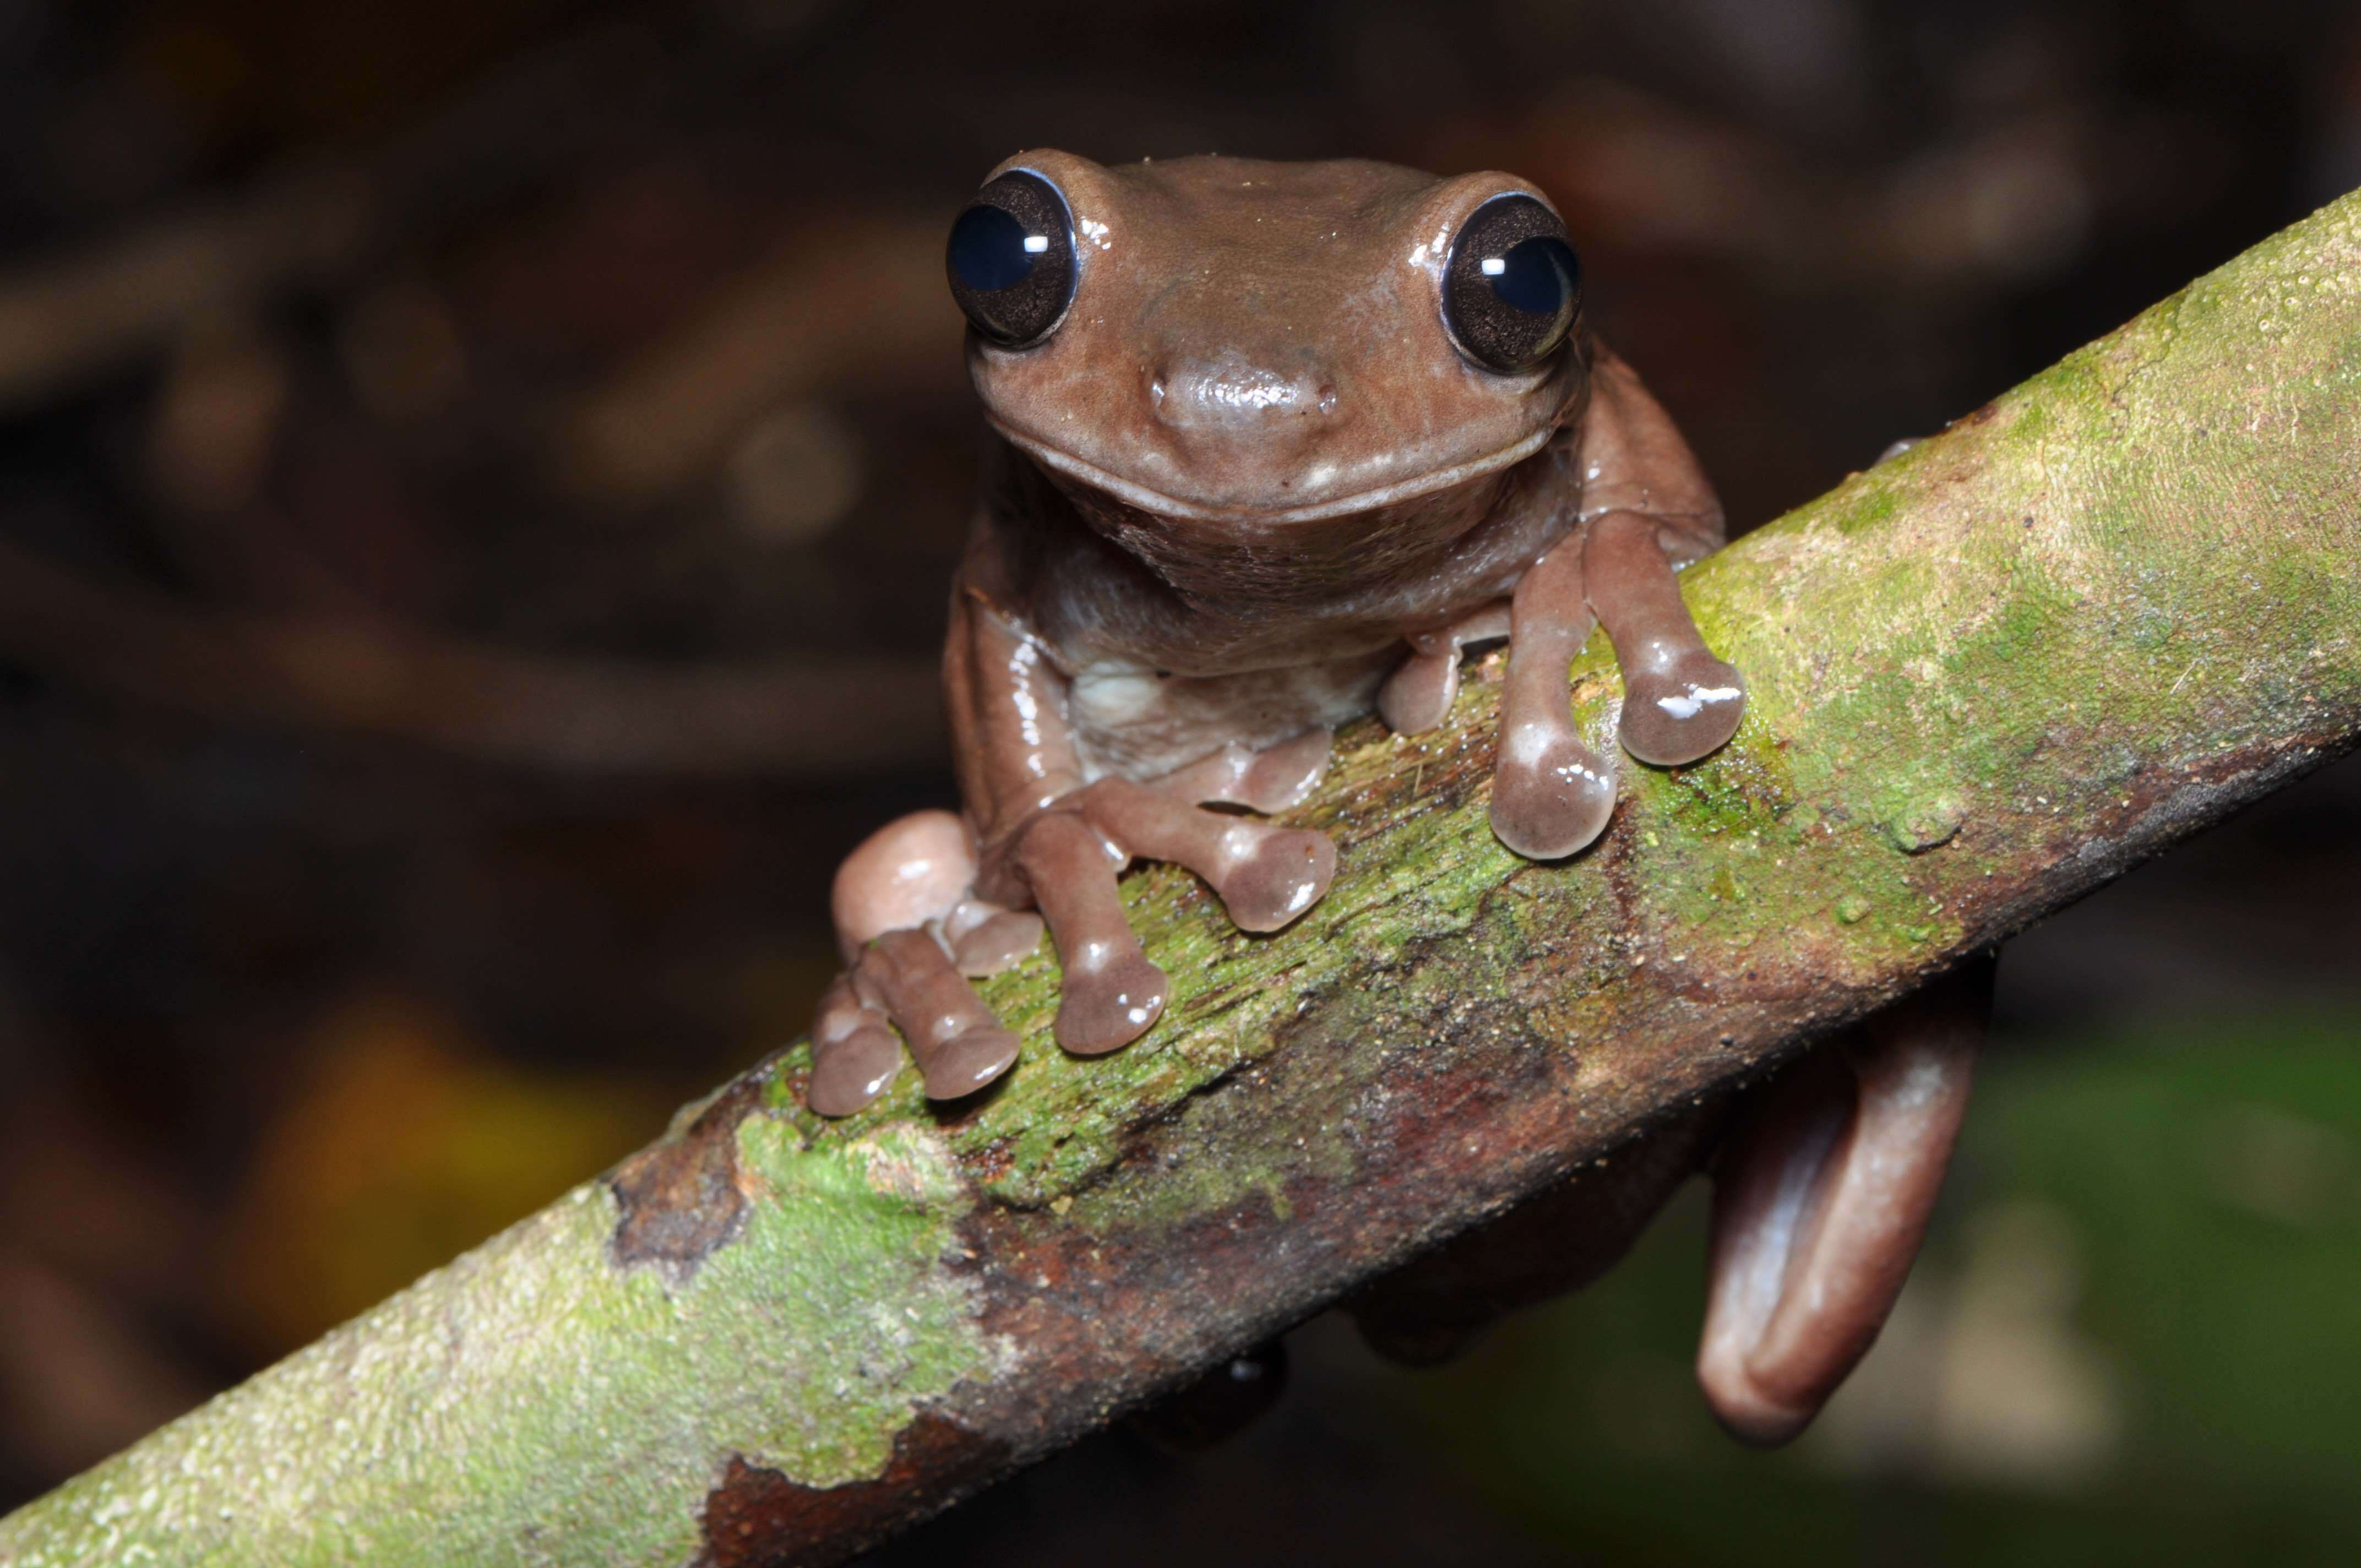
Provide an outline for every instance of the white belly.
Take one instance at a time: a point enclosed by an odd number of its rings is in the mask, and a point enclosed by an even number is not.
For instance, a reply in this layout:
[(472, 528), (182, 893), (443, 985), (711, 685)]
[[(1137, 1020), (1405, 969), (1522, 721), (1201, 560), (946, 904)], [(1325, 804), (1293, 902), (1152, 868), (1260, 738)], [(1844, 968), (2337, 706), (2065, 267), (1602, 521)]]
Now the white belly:
[(1086, 666), (1072, 677), (1069, 691), (1069, 716), (1080, 761), (1091, 778), (1114, 774), (1143, 780), (1160, 775), (1235, 742), (1257, 751), (1310, 729), (1334, 727), (1373, 710), (1378, 685), (1408, 651), (1398, 645), (1351, 660), (1217, 676), (1164, 676), (1132, 663), (1109, 662)]

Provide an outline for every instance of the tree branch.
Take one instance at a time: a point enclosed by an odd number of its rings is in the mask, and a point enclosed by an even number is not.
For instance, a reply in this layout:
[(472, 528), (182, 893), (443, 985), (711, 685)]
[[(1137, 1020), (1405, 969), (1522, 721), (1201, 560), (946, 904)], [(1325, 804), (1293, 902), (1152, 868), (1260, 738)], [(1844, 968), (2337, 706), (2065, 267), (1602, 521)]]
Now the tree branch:
[[(1429, 1245), (1581, 1170), (1673, 1109), (1726, 1089), (2351, 744), (2361, 727), (2361, 200), (2348, 197), (1987, 407), (1694, 570), (1687, 593), (1709, 637), (1750, 675), (1753, 706), (1735, 744), (1692, 769), (1629, 769), (1616, 823), (1596, 850), (1559, 866), (1517, 861), (1485, 826), (1498, 663), (1473, 672), (1451, 728), (1413, 740), (1356, 730), (1308, 819), (1337, 834), (1344, 869), (1323, 905), (1277, 938), (1237, 936), (1191, 878), (1162, 867), (1130, 881), (1129, 904), (1175, 987), (1170, 1014), (1148, 1039), (1108, 1059), (1064, 1058), (1045, 1039), (1055, 979), (1046, 956), (994, 984), (990, 999), (1032, 1039), (1006, 1086), (949, 1117), (929, 1113), (907, 1074), (874, 1113), (827, 1125), (799, 1110), (800, 1050), (733, 1083), (658, 1145), (276, 1367), (0, 1523), (0, 1557), (27, 1568), (88, 1563), (830, 1563), (1319, 1308)], [(1618, 690), (1604, 648), (1577, 665), (1577, 712), (1606, 747)]]

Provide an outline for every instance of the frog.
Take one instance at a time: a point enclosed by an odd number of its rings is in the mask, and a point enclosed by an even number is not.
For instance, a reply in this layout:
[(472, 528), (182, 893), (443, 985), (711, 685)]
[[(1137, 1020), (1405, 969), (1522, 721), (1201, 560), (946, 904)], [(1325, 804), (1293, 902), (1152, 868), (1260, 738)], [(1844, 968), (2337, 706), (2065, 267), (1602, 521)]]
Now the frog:
[[(1016, 1065), (1021, 1045), (971, 983), (1021, 961), (1049, 934), (1061, 967), (1054, 1044), (1077, 1058), (1121, 1050), (1154, 1028), (1171, 987), (1126, 924), (1118, 878), (1136, 861), (1175, 862), (1205, 882), (1240, 931), (1278, 932), (1320, 903), (1336, 872), (1335, 847), (1320, 832), (1271, 820), (1317, 788), (1338, 727), (1371, 714), (1402, 736), (1443, 724), (1471, 652), (1506, 643), (1488, 819), (1505, 848), (1532, 861), (1564, 861), (1596, 841), (1616, 808), (1620, 762), (1590, 745), (1572, 718), (1571, 664), (1603, 627), (1623, 685), (1613, 748), (1646, 767), (1697, 765), (1730, 742), (1746, 714), (1746, 679), (1709, 647), (1683, 599), (1678, 574), (1726, 541), (1724, 510), (1673, 419), (1585, 314), (1583, 269), (1564, 218), (1539, 185), (1497, 170), (1441, 177), (1375, 160), (1280, 162), (1213, 155), (1107, 166), (1060, 149), (1030, 149), (994, 167), (950, 229), (945, 263), (989, 437), (978, 501), (952, 587), (943, 668), (961, 809), (920, 811), (880, 828), (844, 861), (830, 894), (845, 969), (821, 996), (811, 1033), (810, 1109), (840, 1118), (874, 1102), (911, 1057), (935, 1102), (975, 1096)], [(1862, 1321), (1883, 1320), (1949, 1147), (1942, 1119), (1875, 1114), (1933, 1080), (1860, 1047), (1798, 1105), (1773, 1102), (1754, 1133), (1720, 1131), (1730, 1200), (1702, 1376), (1732, 1430), (1774, 1442), (1795, 1409), (1816, 1406)], [(1779, 1306), (1839, 1277), (1843, 1332), (1798, 1331)], [(1799, 1334), (1811, 1345), (1751, 1368), (1749, 1348)], [(1848, 1159), (1856, 1178), (1883, 1160), (1872, 1200), (1845, 1196)], [(1855, 1223), (1817, 1239), (1809, 1216), (1832, 1212)], [(1905, 1188), (1899, 1209), (1860, 1218)]]

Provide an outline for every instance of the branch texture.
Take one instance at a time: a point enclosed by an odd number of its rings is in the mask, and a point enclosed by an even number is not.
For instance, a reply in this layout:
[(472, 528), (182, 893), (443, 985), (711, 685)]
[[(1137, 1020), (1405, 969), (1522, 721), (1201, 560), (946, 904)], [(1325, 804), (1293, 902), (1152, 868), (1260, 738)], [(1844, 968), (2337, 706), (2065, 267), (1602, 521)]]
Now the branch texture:
[[(947, 1118), (928, 1112), (909, 1073), (872, 1113), (828, 1125), (800, 1111), (801, 1050), (785, 1052), (683, 1115), (671, 1136), (317, 1343), (0, 1523), (0, 1560), (31, 1568), (85, 1563), (798, 1563), (832, 1562), (1317, 1309), (1433, 1243), (1578, 1173), (1669, 1111), (1728, 1088), (2354, 742), (2361, 712), (2361, 199), (2345, 199), (1982, 410), (1693, 570), (1686, 592), (1707, 635), (1749, 675), (1752, 703), (1736, 742), (1697, 767), (1627, 771), (1616, 822), (1596, 849), (1563, 865), (1524, 863), (1494, 842), (1485, 822), (1498, 663), (1472, 671), (1450, 728), (1408, 740), (1366, 727), (1343, 738), (1330, 786), (1301, 816), (1336, 836), (1343, 869), (1325, 903), (1276, 938), (1235, 935), (1202, 886), (1167, 867), (1131, 879), (1126, 896), (1175, 996), (1157, 1031), (1114, 1058), (1067, 1059), (1048, 1040), (1055, 970), (1047, 954), (989, 987), (989, 999), (1030, 1041), (1006, 1086)], [(1576, 665), (1577, 714), (1609, 754), (1619, 687), (1602, 641)]]

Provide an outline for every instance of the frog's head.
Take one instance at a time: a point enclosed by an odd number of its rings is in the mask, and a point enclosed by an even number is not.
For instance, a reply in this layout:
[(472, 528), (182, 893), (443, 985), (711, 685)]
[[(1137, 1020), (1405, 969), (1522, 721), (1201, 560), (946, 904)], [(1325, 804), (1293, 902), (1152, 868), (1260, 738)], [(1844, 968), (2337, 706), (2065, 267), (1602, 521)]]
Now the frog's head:
[(1578, 267), (1559, 218), (1530, 183), (1496, 172), (1444, 179), (1374, 162), (1276, 163), (1210, 156), (1108, 168), (1063, 152), (1021, 153), (995, 170), (951, 231), (948, 259), (952, 290), (969, 318), (968, 363), (994, 427), (1069, 489), (1110, 500), (1165, 530), (1229, 533), (1384, 513), (1499, 475), (1540, 449), (1567, 417), (1585, 386)]

